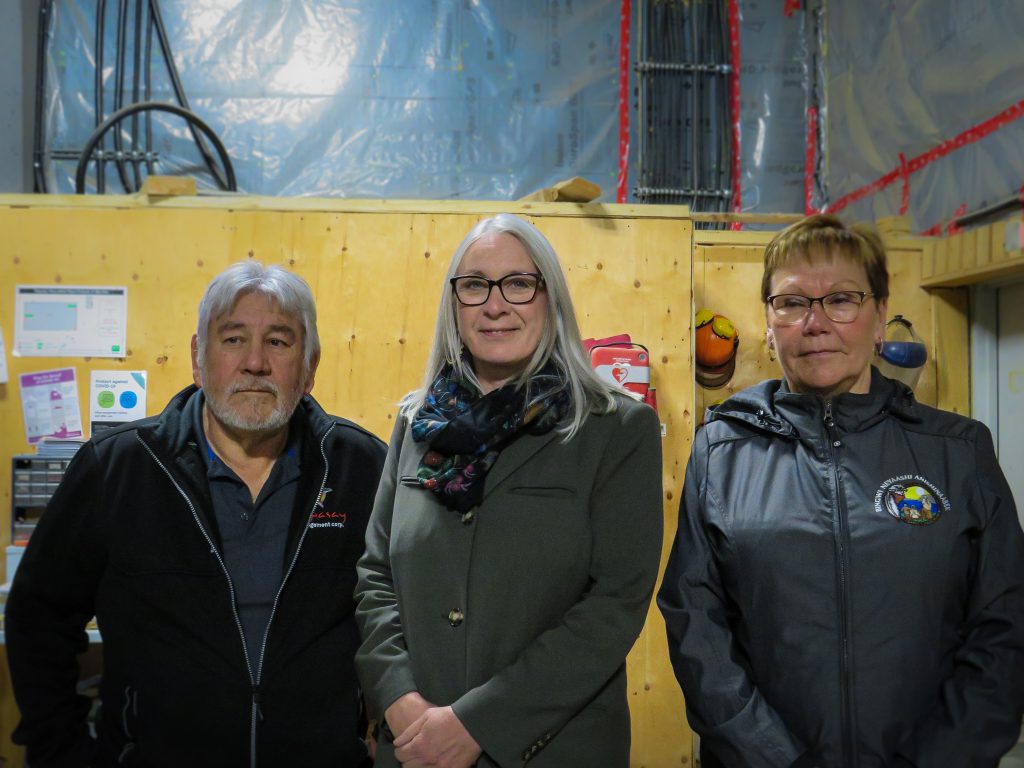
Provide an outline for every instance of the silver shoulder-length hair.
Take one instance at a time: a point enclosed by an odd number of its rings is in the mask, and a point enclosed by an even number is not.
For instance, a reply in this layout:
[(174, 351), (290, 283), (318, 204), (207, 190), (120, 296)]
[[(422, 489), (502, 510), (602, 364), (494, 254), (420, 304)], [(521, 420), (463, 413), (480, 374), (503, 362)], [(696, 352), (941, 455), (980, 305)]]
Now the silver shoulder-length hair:
[(495, 233), (510, 234), (521, 242), (542, 276), (548, 300), (546, 322), (538, 347), (523, 372), (514, 382), (519, 386), (528, 386), (530, 378), (551, 360), (569, 393), (571, 403), (569, 417), (559, 430), (567, 441), (578, 431), (590, 413), (602, 414), (616, 410), (616, 401), (612, 394), (618, 390), (597, 376), (585, 354), (573, 306), (563, 271), (553, 247), (536, 227), (522, 218), (509, 214), (500, 214), (478, 222), (455, 250), (444, 280), (433, 341), (421, 387), (408, 395), (401, 401), (401, 413), (411, 419), (422, 406), (430, 387), (446, 364), (451, 363), (463, 378), (479, 388), (479, 381), (462, 356), (463, 342), (458, 332), (457, 317), (458, 305), (450, 280), (456, 274), (468, 249), (484, 235)]
[(197, 327), (198, 355), (201, 364), (204, 359), (211, 321), (232, 310), (239, 299), (250, 293), (259, 293), (273, 300), (281, 312), (299, 320), (303, 330), (304, 372), (308, 375), (312, 358), (320, 351), (315, 302), (309, 286), (301, 276), (275, 265), (266, 266), (252, 259), (233, 264), (214, 278), (207, 287), (200, 302)]

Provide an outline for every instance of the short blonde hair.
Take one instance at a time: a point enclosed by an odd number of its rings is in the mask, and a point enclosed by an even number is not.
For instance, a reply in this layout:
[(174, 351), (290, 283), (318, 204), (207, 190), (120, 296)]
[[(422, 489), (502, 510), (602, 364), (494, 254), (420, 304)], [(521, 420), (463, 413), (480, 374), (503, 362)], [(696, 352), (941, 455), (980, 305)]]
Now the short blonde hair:
[(764, 258), (764, 269), (761, 287), (761, 300), (766, 303), (771, 292), (771, 281), (775, 271), (799, 260), (810, 262), (816, 258), (841, 258), (863, 267), (867, 276), (871, 292), (878, 301), (885, 299), (889, 296), (888, 286), (889, 278), (885, 248), (876, 230), (871, 225), (861, 224), (845, 225), (838, 217), (828, 214), (817, 214), (805, 218), (791, 225), (777, 234), (766, 248)]

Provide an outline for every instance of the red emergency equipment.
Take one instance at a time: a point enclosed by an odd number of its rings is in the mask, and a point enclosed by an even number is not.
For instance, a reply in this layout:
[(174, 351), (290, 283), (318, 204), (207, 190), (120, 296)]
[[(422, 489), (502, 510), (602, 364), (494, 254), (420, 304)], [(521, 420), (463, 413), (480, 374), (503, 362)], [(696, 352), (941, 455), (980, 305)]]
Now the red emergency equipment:
[(617, 342), (612, 344), (593, 346), (590, 351), (592, 366), (599, 377), (611, 383), (633, 392), (646, 399), (650, 389), (650, 370), (648, 350), (642, 345), (630, 342)]

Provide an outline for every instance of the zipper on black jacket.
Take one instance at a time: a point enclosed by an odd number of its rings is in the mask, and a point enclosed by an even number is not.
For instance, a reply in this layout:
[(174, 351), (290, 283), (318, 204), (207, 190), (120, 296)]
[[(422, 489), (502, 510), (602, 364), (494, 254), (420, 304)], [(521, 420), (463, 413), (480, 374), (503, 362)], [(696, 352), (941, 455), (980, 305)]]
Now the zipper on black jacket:
[[(243, 630), (237, 608), (234, 586), (227, 568), (220, 553), (198, 515), (196, 507), (188, 495), (165, 465), (140, 435), (136, 434), (138, 440), (153, 459), (164, 472), (186, 502), (196, 523), (222, 570), (228, 583), (232, 611), (238, 631), (252, 690), (250, 745), (250, 765), (255, 768), (256, 764), (256, 732), (259, 709), (261, 701), (260, 678), (267, 637), (284, 584), (294, 568), (296, 562), (308, 529), (308, 524), (316, 508), (314, 504), (288, 569), (282, 581), (274, 601), (261, 646), (259, 663), (255, 674), (250, 660)], [(316, 499), (319, 499), (326, 484), (329, 469), (324, 446), (327, 437), (335, 425), (333, 423), (323, 435), (320, 444), (320, 450), (324, 463), (324, 473)]]
[(847, 511), (836, 449), (841, 446), (833, 418), (831, 401), (825, 400), (824, 422), (836, 502), (833, 526), (834, 540), (837, 552), (837, 563), (839, 587), (840, 655), (841, 666), (840, 685), (841, 696), (842, 752), (842, 765), (852, 767), (856, 765), (853, 740), (854, 727), (854, 709), (852, 699), (850, 648), (849, 564)]
[(262, 696), (260, 687), (261, 683), (263, 664), (268, 636), (278, 606), (279, 600), (288, 579), (293, 571), (312, 521), (312, 517), (316, 510), (317, 501), (322, 497), (329, 473), (329, 464), (326, 454), (325, 447), (326, 440), (336, 424), (332, 423), (324, 433), (320, 441), (320, 451), (324, 464), (324, 470), (320, 486), (314, 498), (314, 503), (307, 517), (307, 521), (288, 567), (282, 580), (274, 599), (261, 644), (257, 668), (253, 684), (253, 698), (251, 740), (251, 768), (256, 768), (256, 734), (259, 712)]
[(237, 609), (235, 591), (232, 580), (220, 553), (212, 538), (200, 519), (195, 505), (187, 493), (176, 480), (173, 475), (146, 442), (136, 433), (137, 438), (158, 465), (164, 472), (186, 502), (191, 512), (192, 516), (224, 574), (228, 584), (233, 615), (242, 645), (247, 670), (249, 674), (251, 683), (254, 679), (252, 667), (245, 641), (244, 633)]

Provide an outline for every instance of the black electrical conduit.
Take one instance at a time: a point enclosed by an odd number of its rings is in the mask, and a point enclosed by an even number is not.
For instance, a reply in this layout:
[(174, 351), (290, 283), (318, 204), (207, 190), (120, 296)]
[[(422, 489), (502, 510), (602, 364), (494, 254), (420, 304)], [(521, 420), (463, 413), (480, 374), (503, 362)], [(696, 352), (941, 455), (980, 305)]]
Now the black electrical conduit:
[[(147, 102), (152, 100), (152, 68), (149, 64), (151, 60), (154, 26), (151, 18), (146, 25), (146, 32), (144, 60), (147, 64), (144, 70), (143, 96), (142, 100)], [(151, 175), (155, 173), (155, 163), (151, 154), (148, 150), (152, 148), (154, 144), (153, 139), (152, 112), (148, 111), (144, 113), (145, 121), (145, 140), (147, 173)]]
[[(182, 107), (187, 110), (191, 109), (175, 65), (166, 30), (159, 7), (159, 0), (149, 0), (150, 22), (154, 26), (163, 57), (167, 65), (168, 72), (176, 98)], [(227, 180), (222, 174), (213, 157), (196, 128), (190, 122), (189, 129), (209, 171), (220, 187), (234, 189), (234, 185), (228, 185)]]
[[(187, 125), (206, 168), (220, 189), (236, 189), (236, 181), (226, 178), (223, 148), (207, 125), (205, 132), (221, 156), (220, 164), (207, 146), (203, 130), (198, 128), (198, 118), (192, 113), (177, 70), (157, 0), (134, 0), (132, 99), (134, 104), (152, 102), (152, 53), (155, 33), (176, 100), (195, 120), (188, 120)], [(156, 172), (153, 136), (152, 112), (154, 108), (131, 112), (130, 149), (125, 151), (123, 132), (114, 132), (114, 152), (108, 152), (102, 135), (97, 153), (94, 145), (85, 155), (70, 150), (54, 150), (52, 156), (80, 160), (96, 152), (96, 191), (102, 193), (106, 190), (105, 163), (112, 159), (115, 163), (119, 178), (126, 192), (137, 191), (141, 186), (140, 164), (145, 163), (148, 175)], [(40, 0), (39, 25), (37, 37), (36, 84), (33, 159), (33, 190), (45, 194), (48, 190), (44, 164), (48, 153), (45, 144), (46, 54), (49, 45), (54, 0)], [(122, 107), (126, 90), (126, 50), (130, 0), (118, 0), (113, 82), (115, 115)], [(103, 76), (107, 5), (106, 0), (96, 0), (94, 102), (96, 130), (104, 123)], [(145, 138), (140, 152), (138, 111), (144, 111)], [(128, 173), (126, 162), (131, 162), (131, 180)]]
[(732, 195), (731, 133), (732, 119), (728, 76), (731, 72), (728, 22), (720, 2), (681, 2), (677, 0), (643, 0), (638, 4), (639, 60), (633, 65), (638, 78), (638, 103), (637, 157), (639, 166), (639, 184), (632, 191), (640, 201), (677, 202), (690, 204), (697, 211), (729, 211)]
[[(230, 191), (237, 191), (237, 184), (234, 170), (229, 156), (223, 144), (214, 131), (202, 120), (189, 110), (174, 104), (162, 102), (141, 102), (124, 107), (111, 115), (93, 131), (86, 143), (77, 165), (75, 179), (75, 194), (85, 194), (86, 169), (95, 149), (102, 141), (107, 132), (122, 120), (143, 111), (147, 112), (156, 111), (167, 112), (184, 118), (192, 130), (200, 132), (206, 136), (214, 146), (223, 169), (224, 184), (221, 188)], [(97, 167), (101, 168), (105, 159), (102, 151), (97, 158)], [(219, 173), (216, 178), (221, 178)]]
[[(105, 51), (104, 46), (106, 7), (106, 0), (97, 0), (96, 21), (94, 48), (95, 71), (94, 76), (94, 124), (97, 128), (102, 124), (105, 111), (103, 100), (103, 76)], [(101, 162), (97, 164), (96, 177), (97, 191), (105, 192), (105, 163)], [(105, 144), (101, 143), (99, 148), (101, 155), (105, 153)]]
[[(123, 107), (126, 66), (126, 33), (128, 10), (128, 0), (118, 0), (115, 36), (115, 53), (113, 109), (114, 114)], [(113, 131), (115, 165), (123, 188), (127, 191), (136, 191), (140, 185), (141, 181), (133, 187), (129, 182), (124, 158), (125, 154), (122, 131)], [(134, 135), (132, 135), (132, 149), (135, 150)], [(102, 112), (97, 115), (102, 117)]]
[[(146, 29), (145, 62), (145, 102), (151, 99), (151, 65), (152, 37), (155, 32), (176, 100), (184, 109), (192, 111), (180, 79), (170, 47), (169, 40), (159, 7), (159, 0), (136, 0), (135, 7), (134, 64), (133, 79), (133, 102), (139, 102), (139, 83), (142, 18), (145, 14), (144, 7), (148, 10)], [(139, 167), (140, 159), (146, 161), (148, 173), (154, 172), (151, 112), (146, 111), (146, 143), (142, 154), (134, 151), (138, 144), (138, 128), (137, 117), (133, 117), (130, 134), (133, 151), (129, 155), (133, 165), (134, 187), (128, 182), (124, 164), (123, 137), (119, 131), (114, 134), (115, 160), (122, 185), (126, 191), (137, 191), (141, 186)], [(114, 98), (114, 112), (122, 107), (125, 90), (125, 51), (127, 36), (128, 0), (118, 0), (116, 51), (114, 74), (115, 91)], [(222, 190), (228, 187), (227, 181), (201, 134), (192, 123), (188, 123), (189, 130), (208, 171)], [(98, 47), (102, 46), (103, 15), (105, 11), (105, 0), (97, 0)], [(104, 192), (103, 173), (97, 170), (97, 192)], [(104, 114), (101, 108), (97, 115)]]
[(45, 156), (43, 134), (43, 113), (45, 93), (45, 54), (49, 37), (50, 19), (53, 0), (40, 0), (37, 37), (36, 77), (35, 108), (33, 138), (33, 190), (38, 193), (47, 193), (45, 172), (43, 166)]
[[(136, 0), (136, 10), (134, 20), (133, 70), (132, 103), (137, 103), (142, 100), (140, 96), (141, 82), (140, 71), (143, 63), (142, 54), (142, 22), (144, 15), (144, 6), (142, 0)], [(142, 183), (139, 162), (136, 156), (133, 160), (133, 174), (136, 187), (140, 189)], [(135, 150), (135, 142), (138, 136), (138, 115), (134, 114), (131, 121), (131, 135), (133, 139), (132, 149)]]

